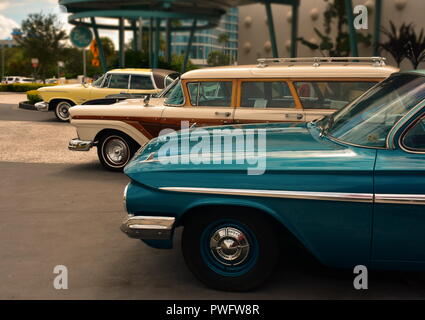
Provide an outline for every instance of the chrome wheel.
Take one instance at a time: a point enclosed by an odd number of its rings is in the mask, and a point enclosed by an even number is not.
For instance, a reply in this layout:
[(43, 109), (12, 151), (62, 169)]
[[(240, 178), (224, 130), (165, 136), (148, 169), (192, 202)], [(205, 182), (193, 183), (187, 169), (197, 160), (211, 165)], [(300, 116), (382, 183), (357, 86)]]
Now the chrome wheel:
[(103, 147), (103, 152), (105, 159), (111, 166), (116, 168), (125, 166), (128, 161), (130, 156), (130, 152), (128, 144), (120, 137), (116, 136), (111, 136), (104, 142)]
[(62, 121), (68, 121), (70, 117), (69, 110), (71, 106), (71, 105), (69, 102), (63, 101), (57, 104), (55, 112), (58, 119)]
[(218, 230), (214, 233), (210, 241), (210, 246), (212, 255), (216, 260), (222, 264), (230, 266), (236, 266), (244, 262), (249, 255), (250, 247), (246, 236), (241, 230), (231, 227), (226, 227)]

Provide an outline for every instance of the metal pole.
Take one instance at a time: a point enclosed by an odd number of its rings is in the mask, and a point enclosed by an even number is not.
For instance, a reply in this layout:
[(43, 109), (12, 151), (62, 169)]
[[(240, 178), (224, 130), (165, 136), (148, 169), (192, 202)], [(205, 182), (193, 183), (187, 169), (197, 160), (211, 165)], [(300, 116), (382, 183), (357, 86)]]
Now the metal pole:
[(136, 51), (137, 51), (139, 46), (138, 43), (138, 31), (137, 24), (135, 19), (133, 19), (131, 23), (132, 24), (133, 34), (133, 50)]
[(2, 68), (1, 79), (2, 81), (5, 75), (5, 46), (3, 43), (2, 48), (1, 64)]
[(350, 42), (351, 56), (356, 57), (358, 57), (358, 53), (357, 42), (356, 32), (354, 26), (354, 22), (353, 11), (352, 0), (345, 0), (345, 7), (347, 16), (347, 20), (349, 31), (349, 38)]
[(94, 17), (91, 17), (91, 21), (96, 41), (98, 47), (100, 60), (103, 73), (106, 73), (108, 69), (105, 55), (104, 50), (101, 39), (99, 35), (98, 29), (96, 23), (96, 21)]
[(267, 22), (269, 29), (269, 34), (272, 47), (272, 53), (274, 58), (275, 58), (279, 57), (275, 33), (273, 18), (271, 7), (270, 0), (266, 0), (265, 3), (266, 12), (267, 18)]
[(298, 4), (294, 4), (293, 6), (292, 4), (292, 13), (291, 32), (291, 47), (290, 54), (291, 58), (293, 58), (297, 56), (297, 43), (298, 23), (298, 14), (299, 6)]
[(87, 73), (87, 67), (86, 54), (86, 50), (87, 49), (83, 48), (83, 83), (85, 83), (85, 81)]
[(155, 33), (155, 43), (153, 61), (153, 68), (158, 68), (159, 59), (160, 47), (160, 28), (161, 20), (158, 18), (156, 18)]
[(154, 42), (153, 44), (154, 39), (153, 32), (153, 26), (154, 22), (153, 18), (150, 18), (149, 27), (149, 62), (151, 69), (153, 66), (153, 50)]
[(381, 28), (381, 16), (382, 4), (382, 0), (376, 0), (375, 3), (375, 7), (374, 26), (374, 42), (373, 47), (374, 51), (374, 55), (377, 56), (379, 55), (380, 32), (381, 31), (380, 26)]
[(195, 18), (194, 20), (191, 27), (189, 36), (187, 48), (185, 54), (183, 63), (181, 73), (184, 73), (186, 70), (189, 57), (191, 49), (195, 31), (197, 23), (197, 21)]
[(119, 64), (120, 68), (125, 68), (125, 35), (124, 22), (124, 18), (120, 17), (122, 18), (119, 18)]
[(139, 51), (142, 52), (143, 50), (143, 20), (141, 16), (139, 19)]
[(166, 26), (166, 60), (169, 65), (171, 62), (171, 19), (167, 19)]

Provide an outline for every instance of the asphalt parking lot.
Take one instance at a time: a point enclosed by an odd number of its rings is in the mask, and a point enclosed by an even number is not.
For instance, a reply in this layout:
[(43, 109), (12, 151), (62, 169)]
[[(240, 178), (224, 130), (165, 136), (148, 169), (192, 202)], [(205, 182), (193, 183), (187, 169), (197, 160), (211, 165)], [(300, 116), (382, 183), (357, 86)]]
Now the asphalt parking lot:
[[(228, 293), (211, 290), (199, 283), (186, 268), (181, 253), (178, 233), (174, 250), (153, 250), (137, 240), (128, 239), (118, 228), (124, 216), (122, 204), (122, 192), (128, 180), (123, 174), (106, 172), (97, 161), (96, 150), (85, 153), (73, 153), (67, 150), (67, 141), (75, 137), (75, 130), (71, 125), (56, 122), (54, 114), (18, 109), (15, 100), (22, 97), (0, 95), (0, 173), (1, 181), (0, 204), (0, 299), (351, 299), (425, 299), (425, 275), (420, 273), (369, 271), (369, 290), (358, 291), (353, 288), (354, 276), (351, 271), (342, 271), (325, 268), (296, 252), (283, 256), (277, 271), (269, 282), (257, 291), (246, 293)], [(53, 270), (56, 265), (65, 265), (68, 270), (69, 281), (67, 290), (56, 290), (53, 285), (54, 276)]]

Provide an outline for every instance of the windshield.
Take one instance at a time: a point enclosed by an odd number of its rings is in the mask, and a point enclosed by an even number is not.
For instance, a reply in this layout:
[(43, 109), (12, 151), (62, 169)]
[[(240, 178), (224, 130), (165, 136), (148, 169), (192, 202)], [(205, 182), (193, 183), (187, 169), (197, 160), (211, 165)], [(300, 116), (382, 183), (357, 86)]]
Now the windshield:
[(387, 135), (398, 120), (402, 118), (405, 114), (425, 98), (425, 77), (413, 74), (398, 74), (383, 81), (364, 94), (364, 95), (333, 115), (325, 118), (319, 122), (319, 126), (330, 136), (337, 139), (345, 142), (363, 146), (374, 147), (385, 147)]
[(156, 98), (168, 98), (171, 94), (173, 90), (173, 89), (179, 81), (179, 78), (177, 78), (164, 89), (159, 93), (156, 94), (152, 96)]
[(169, 105), (178, 106), (179, 106), (184, 104), (184, 98), (182, 86), (181, 81), (180, 79), (178, 82), (170, 92), (168, 96), (165, 101), (165, 104)]
[(102, 76), (95, 81), (93, 82), (93, 86), (95, 87), (99, 87), (101, 86), (103, 81), (105, 77), (105, 75)]

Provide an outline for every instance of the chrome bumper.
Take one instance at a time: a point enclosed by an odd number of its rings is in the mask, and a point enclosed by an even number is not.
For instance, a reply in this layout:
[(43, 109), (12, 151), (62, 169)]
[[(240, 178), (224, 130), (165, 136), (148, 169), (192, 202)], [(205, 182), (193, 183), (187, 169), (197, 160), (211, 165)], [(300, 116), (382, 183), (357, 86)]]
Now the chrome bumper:
[(49, 111), (49, 103), (48, 103), (44, 101), (40, 102), (39, 102), (34, 105), (35, 108), (39, 111), (45, 112)]
[(128, 237), (133, 238), (144, 240), (167, 240), (171, 239), (174, 225), (176, 219), (172, 217), (164, 217), (142, 216), (130, 216), (121, 224), (121, 229)]
[(93, 141), (86, 141), (85, 141), (77, 138), (73, 139), (69, 142), (68, 149), (72, 151), (86, 151), (90, 150), (93, 146)]

